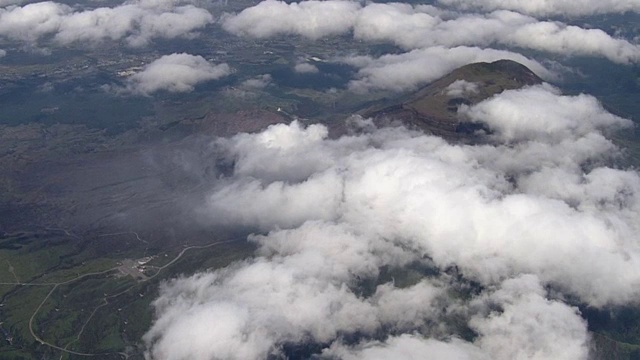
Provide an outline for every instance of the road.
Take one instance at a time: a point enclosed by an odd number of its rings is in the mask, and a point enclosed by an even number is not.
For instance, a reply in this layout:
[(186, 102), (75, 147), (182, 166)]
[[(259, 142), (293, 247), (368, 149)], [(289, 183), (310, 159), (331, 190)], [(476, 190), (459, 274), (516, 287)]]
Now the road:
[[(117, 354), (126, 359), (128, 355), (120, 352), (116, 353), (86, 353), (70, 350), (66, 348), (79, 339), (87, 325), (99, 308), (108, 305), (109, 300), (124, 294), (134, 288), (137, 284), (130, 287), (116, 294), (104, 297), (101, 305), (95, 308), (80, 330), (75, 340), (70, 343), (64, 348), (48, 342), (39, 337), (35, 332), (33, 328), (33, 323), (37, 315), (41, 309), (54, 292), (60, 286), (75, 282), (87, 277), (106, 274), (118, 270), (120, 265), (103, 271), (84, 274), (75, 278), (63, 282), (53, 283), (0, 283), (0, 285), (37, 286), (52, 286), (52, 288), (32, 314), (29, 321), (29, 330), (34, 339), (41, 344), (65, 353), (81, 356), (91, 357)], [(176, 257), (166, 264), (158, 268), (157, 272), (140, 282), (150, 281), (159, 275), (161, 271), (169, 267), (175, 263), (187, 252), (194, 249), (202, 249), (233, 242), (244, 241), (246, 238), (240, 238), (229, 240), (216, 242), (205, 245), (186, 246), (180, 251)]]

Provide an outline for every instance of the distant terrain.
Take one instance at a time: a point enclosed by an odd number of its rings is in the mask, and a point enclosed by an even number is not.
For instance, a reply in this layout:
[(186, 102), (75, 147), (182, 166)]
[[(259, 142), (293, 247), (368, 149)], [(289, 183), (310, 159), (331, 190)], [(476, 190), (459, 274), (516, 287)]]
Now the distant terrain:
[[(231, 166), (216, 159), (215, 139), (243, 132), (256, 132), (270, 125), (298, 118), (294, 109), (284, 109), (277, 101), (239, 110), (230, 109), (204, 110), (193, 116), (169, 117), (162, 121), (152, 117), (140, 122), (138, 127), (114, 134), (84, 125), (29, 123), (0, 126), (0, 187), (0, 336), (4, 338), (0, 356), (8, 359), (97, 357), (107, 359), (142, 359), (140, 339), (150, 325), (152, 314), (151, 304), (161, 280), (207, 268), (218, 268), (252, 255), (254, 247), (243, 239), (255, 229), (234, 230), (208, 225), (191, 209), (204, 197), (209, 186)], [(457, 110), (477, 103), (503, 91), (542, 83), (541, 79), (523, 65), (505, 60), (464, 66), (416, 91), (394, 98), (353, 100), (360, 105), (357, 114), (372, 119), (377, 126), (404, 126), (442, 137), (452, 142), (483, 143), (492, 130), (482, 124), (468, 122)], [(584, 307), (583, 314), (588, 319), (596, 345), (595, 353), (602, 359), (631, 359), (640, 357), (640, 328), (634, 319), (640, 319), (640, 309), (632, 308), (596, 310)], [(348, 131), (346, 118), (335, 116), (332, 120), (305, 118), (309, 122), (326, 121), (336, 137)]]

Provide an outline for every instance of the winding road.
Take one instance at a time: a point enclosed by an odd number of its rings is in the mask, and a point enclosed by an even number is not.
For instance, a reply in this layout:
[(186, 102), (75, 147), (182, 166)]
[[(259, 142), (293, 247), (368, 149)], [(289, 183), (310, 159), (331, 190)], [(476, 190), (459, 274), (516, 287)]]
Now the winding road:
[[(25, 283), (17, 282), (13, 283), (3, 282), (0, 285), (33, 286), (53, 286), (31, 316), (29, 320), (29, 330), (34, 339), (40, 344), (65, 353), (81, 356), (91, 357), (116, 354), (121, 356), (126, 359), (129, 355), (123, 352), (111, 353), (87, 353), (70, 350), (45, 341), (37, 335), (33, 328), (33, 324), (36, 317), (44, 305), (54, 292), (59, 286), (69, 284), (91, 276), (102, 275), (118, 270), (119, 266), (105, 270), (84, 274), (75, 278), (63, 282), (51, 283)], [(142, 281), (140, 282), (146, 282), (153, 279), (159, 275), (161, 271), (177, 262), (188, 251), (194, 249), (203, 249), (223, 244), (236, 242), (245, 240), (247, 238), (241, 238), (216, 242), (205, 245), (199, 245), (187, 246), (182, 249), (175, 258), (159, 268), (155, 273)], [(79, 339), (87, 325), (93, 317), (97, 310), (102, 307), (108, 305), (109, 300), (124, 294), (128, 292), (138, 284), (136, 284), (116, 294), (104, 297), (102, 304), (95, 308), (76, 336), (76, 341)], [(71, 345), (73, 341), (66, 346)], [(135, 234), (138, 239), (142, 240)]]

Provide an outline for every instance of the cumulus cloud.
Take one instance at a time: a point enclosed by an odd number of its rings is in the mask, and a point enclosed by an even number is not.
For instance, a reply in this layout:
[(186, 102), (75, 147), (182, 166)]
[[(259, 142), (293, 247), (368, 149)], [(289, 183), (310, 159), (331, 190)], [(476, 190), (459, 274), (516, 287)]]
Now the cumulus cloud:
[(488, 316), (474, 315), (470, 322), (479, 335), (476, 344), (495, 359), (584, 359), (588, 358), (589, 340), (586, 323), (580, 316), (578, 310), (561, 302), (547, 299), (544, 290), (535, 276), (525, 275), (517, 278), (506, 280), (498, 291), (489, 295), (485, 301), (503, 307), (499, 312), (490, 312)]
[(555, 75), (538, 62), (519, 54), (508, 51), (470, 47), (457, 47), (453, 48), (439, 47), (412, 50), (408, 53), (384, 55), (378, 58), (374, 58), (367, 56), (355, 56), (338, 60), (359, 68), (356, 78), (349, 83), (349, 89), (358, 92), (366, 92), (370, 90), (380, 89), (400, 91), (412, 89), (441, 77), (461, 66), (477, 62), (491, 62), (503, 59), (510, 59), (526, 65), (539, 76), (548, 80), (553, 79)]
[(175, 2), (165, 1), (132, 1), (112, 8), (104, 7), (88, 10), (78, 10), (66, 5), (50, 1), (0, 8), (0, 36), (12, 40), (24, 42), (30, 45), (36, 45), (45, 38), (52, 37), (55, 44), (64, 45), (75, 43), (93, 43), (108, 40), (117, 40), (124, 39), (131, 46), (143, 46), (155, 38), (171, 38), (195, 36), (195, 32), (213, 21), (213, 17), (207, 10), (190, 5), (175, 6)]
[(273, 0), (269, 0), (244, 10), (236, 15), (228, 15), (222, 25), (227, 31), (240, 35), (262, 38), (285, 34), (297, 34), (314, 39), (353, 31), (354, 38), (372, 41), (388, 41), (407, 49), (425, 48), (435, 46), (455, 47), (460, 46), (475, 46), (486, 47), (496, 45), (529, 49), (570, 56), (600, 56), (618, 63), (637, 63), (640, 59), (640, 47), (626, 40), (615, 38), (600, 29), (587, 29), (558, 22), (544, 21), (512, 11), (500, 10), (485, 14), (456, 14), (446, 13), (446, 18), (429, 6), (413, 6), (401, 3), (379, 4), (374, 3), (361, 7), (358, 3), (342, 1), (306, 1), (290, 4)]
[[(470, 108), (466, 107), (461, 111), (472, 120), (486, 124), (496, 132), (495, 136), (504, 142), (509, 142), (545, 138), (546, 142), (557, 143), (569, 138), (579, 136), (585, 136), (597, 129), (601, 129), (622, 126), (628, 121), (607, 112), (594, 97), (582, 94), (572, 97), (559, 97), (559, 90), (548, 85), (507, 92), (497, 97), (492, 98)], [(548, 109), (541, 109), (537, 107), (547, 102), (561, 105)], [(532, 117), (536, 118), (536, 122), (530, 121)]]
[(456, 97), (463, 96), (467, 94), (472, 94), (478, 92), (478, 84), (470, 82), (463, 80), (456, 80), (445, 88), (446, 94), (451, 97)]
[(271, 84), (272, 80), (272, 76), (268, 74), (264, 74), (254, 77), (254, 78), (243, 81), (241, 85), (245, 87), (261, 89), (266, 87)]
[(566, 16), (584, 16), (588, 15), (631, 12), (640, 12), (640, 3), (634, 1), (620, 0), (594, 0), (560, 1), (532, 0), (527, 1), (509, 0), (481, 0), (472, 2), (461, 0), (438, 0), (439, 4), (450, 6), (460, 9), (467, 10), (480, 10), (491, 11), (499, 9), (504, 9), (516, 11), (537, 16), (547, 16), (551, 15)]
[(183, 53), (175, 53), (170, 55), (166, 55), (145, 66), (143, 70), (131, 76), (127, 80), (127, 85), (125, 91), (146, 95), (162, 90), (173, 92), (191, 92), (197, 84), (221, 78), (230, 74), (232, 69), (225, 63), (216, 65), (210, 63), (202, 57)]
[(435, 359), (486, 360), (490, 359), (481, 353), (480, 349), (473, 345), (455, 338), (450, 341), (441, 341), (433, 339), (426, 339), (416, 335), (411, 335), (405, 334), (396, 337), (392, 337), (384, 342), (375, 342), (367, 343), (354, 347), (349, 347), (337, 345), (333, 345), (330, 349), (324, 352), (326, 356), (348, 360), (383, 360), (393, 358), (400, 358), (410, 360), (415, 360), (424, 359), (426, 354)]
[(318, 73), (319, 69), (315, 65), (308, 63), (304, 62), (306, 63), (299, 63), (294, 66), (294, 71), (297, 73)]
[(222, 25), (225, 30), (236, 34), (262, 38), (285, 34), (298, 34), (309, 38), (316, 39), (326, 36), (340, 34), (348, 31), (352, 27), (361, 5), (356, 2), (335, 0), (320, 1), (312, 0), (289, 4), (285, 2), (274, 0), (267, 0), (246, 9), (236, 15), (229, 15), (223, 20)]
[[(150, 359), (197, 358), (261, 359), (271, 355), (287, 357), (292, 348), (322, 357), (351, 359), (420, 358), (426, 353), (465, 359), (586, 359), (589, 346), (587, 325), (576, 308), (564, 302), (564, 296), (592, 306), (629, 303), (640, 297), (640, 222), (640, 176), (636, 171), (610, 168), (605, 164), (618, 150), (605, 136), (607, 131), (630, 126), (631, 122), (607, 113), (592, 96), (565, 96), (547, 84), (505, 92), (464, 110), (464, 117), (487, 124), (489, 142), (483, 145), (457, 145), (433, 136), (400, 128), (366, 129), (357, 134), (330, 139), (324, 125), (278, 124), (256, 134), (241, 134), (213, 143), (220, 156), (233, 166), (233, 172), (215, 184), (198, 214), (212, 223), (253, 229), (259, 233), (248, 238), (257, 246), (256, 257), (223, 268), (165, 282), (155, 303), (157, 318), (145, 338)], [(468, 290), (472, 281), (480, 291)]]
[(640, 61), (640, 47), (623, 39), (617, 39), (598, 29), (586, 29), (575, 26), (570, 26), (560, 22), (540, 21), (534, 18), (509, 11), (496, 11), (489, 14), (464, 14), (448, 20), (425, 13), (407, 4), (372, 4), (362, 9), (361, 14), (354, 27), (354, 36), (361, 39), (378, 41), (383, 40), (390, 41), (407, 49), (435, 46), (491, 46), (495, 44), (530, 49), (569, 56), (579, 55), (584, 56), (601, 56), (618, 63), (630, 63)]
[(473, 300), (476, 304), (500, 306), (503, 310), (475, 313), (470, 322), (479, 337), (472, 344), (455, 337), (446, 341), (406, 334), (391, 337), (382, 343), (378, 341), (361, 343), (356, 346), (345, 346), (339, 343), (324, 351), (324, 355), (347, 360), (369, 360), (397, 358), (408, 359), (423, 359), (426, 354), (437, 359), (540, 359), (588, 359), (589, 338), (585, 321), (581, 318), (577, 310), (563, 303), (545, 298), (545, 292), (534, 276), (526, 275), (521, 277), (505, 281), (499, 289), (493, 293), (484, 294), (480, 299)]

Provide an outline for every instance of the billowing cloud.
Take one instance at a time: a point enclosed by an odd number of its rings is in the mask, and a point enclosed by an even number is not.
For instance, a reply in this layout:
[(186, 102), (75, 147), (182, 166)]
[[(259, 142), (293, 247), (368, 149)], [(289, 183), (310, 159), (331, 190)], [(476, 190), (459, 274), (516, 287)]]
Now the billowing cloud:
[(465, 10), (480, 10), (491, 11), (499, 9), (504, 9), (516, 11), (537, 16), (546, 16), (550, 15), (563, 16), (583, 16), (587, 15), (632, 12), (640, 12), (640, 3), (635, 1), (621, 0), (588, 0), (566, 1), (530, 0), (529, 1), (509, 0), (478, 0), (473, 2), (461, 0), (438, 0), (439, 4), (450, 6)]
[(287, 4), (286, 2), (274, 0), (267, 0), (248, 8), (236, 15), (228, 15), (221, 25), (228, 31), (236, 34), (262, 38), (285, 34), (298, 34), (309, 38), (316, 39), (326, 36), (340, 34), (348, 31), (353, 25), (360, 6), (357, 2), (336, 0), (319, 1), (313, 0)]
[(475, 301), (477, 305), (482, 302), (503, 307), (502, 312), (481, 311), (473, 316), (470, 322), (479, 336), (473, 344), (455, 338), (445, 341), (408, 334), (393, 336), (383, 342), (376, 341), (364, 343), (349, 347), (341, 344), (334, 344), (323, 354), (347, 360), (379, 360), (395, 358), (410, 359), (423, 359), (426, 354), (437, 359), (475, 359), (479, 360), (498, 359), (564, 359), (568, 360), (588, 359), (589, 339), (585, 322), (580, 316), (576, 309), (560, 302), (546, 299), (542, 288), (535, 277), (530, 275), (506, 281), (495, 293), (488, 294)]
[(479, 88), (478, 84), (470, 82), (463, 80), (456, 80), (445, 88), (446, 94), (451, 97), (456, 97), (463, 96), (469, 94), (477, 93)]
[(408, 49), (436, 46), (493, 46), (494, 44), (535, 50), (571, 56), (577, 55), (586, 56), (601, 56), (618, 63), (630, 63), (640, 61), (640, 47), (623, 39), (617, 39), (598, 29), (586, 29), (575, 26), (570, 26), (560, 22), (540, 21), (534, 18), (509, 11), (496, 11), (489, 14), (465, 14), (449, 20), (427, 14), (407, 4), (372, 4), (363, 8), (354, 28), (354, 36), (361, 39), (378, 41), (386, 40)]
[(541, 77), (548, 80), (553, 79), (555, 75), (538, 62), (519, 54), (508, 51), (489, 49), (483, 49), (475, 47), (458, 47), (454, 48), (438, 47), (429, 47), (431, 48), (419, 49), (401, 54), (384, 55), (378, 58), (372, 58), (368, 56), (355, 56), (338, 60), (359, 68), (356, 78), (349, 83), (349, 89), (358, 92), (364, 92), (375, 89), (381, 89), (401, 91), (414, 88), (444, 76), (456, 68), (468, 64), (478, 62), (491, 62), (503, 59), (510, 59), (524, 64)]
[(481, 350), (477, 347), (473, 345), (456, 338), (449, 341), (441, 341), (433, 339), (425, 338), (415, 335), (403, 334), (405, 335), (395, 336), (390, 338), (384, 342), (369, 342), (352, 347), (348, 347), (334, 344), (331, 348), (324, 352), (325, 356), (347, 360), (383, 360), (393, 358), (400, 358), (410, 360), (415, 360), (424, 359), (426, 354), (435, 359), (485, 360), (491, 359), (483, 355)]
[[(486, 124), (496, 132), (495, 136), (500, 138), (501, 142), (510, 142), (545, 138), (545, 142), (556, 143), (572, 137), (583, 136), (593, 133), (595, 129), (617, 127), (623, 125), (626, 121), (605, 111), (595, 98), (584, 94), (572, 97), (559, 97), (558, 90), (548, 85), (519, 91), (511, 91), (490, 99), (470, 108), (466, 107), (461, 111), (473, 120)], [(553, 102), (563, 105), (542, 110), (537, 107), (547, 102)], [(532, 117), (536, 118), (535, 122), (530, 121)]]
[(272, 79), (271, 75), (267, 74), (263, 74), (250, 79), (243, 81), (241, 85), (244, 87), (254, 88), (261, 89), (266, 87), (271, 84), (272, 80)]
[(570, 56), (600, 56), (618, 63), (635, 63), (640, 61), (640, 46), (623, 39), (615, 38), (600, 29), (587, 29), (558, 22), (543, 21), (511, 11), (501, 10), (486, 14), (450, 14), (443, 17), (431, 7), (409, 5), (400, 3), (380, 4), (371, 3), (361, 8), (358, 3), (345, 1), (306, 1), (290, 4), (273, 0), (267, 0), (236, 15), (228, 15), (222, 24), (226, 30), (239, 35), (263, 38), (284, 34), (299, 34), (313, 39), (352, 31), (356, 39), (391, 42), (406, 49), (413, 49), (440, 46), (450, 47), (465, 46), (489, 47), (495, 45), (529, 49)]
[[(439, 138), (401, 128), (365, 129), (354, 135), (330, 139), (324, 125), (278, 124), (256, 134), (242, 134), (213, 143), (220, 156), (235, 167), (232, 174), (217, 180), (198, 215), (215, 224), (259, 231), (248, 239), (257, 245), (256, 257), (223, 268), (165, 282), (155, 303), (157, 318), (145, 338), (150, 359), (197, 358), (262, 359), (270, 355), (285, 356), (293, 349), (322, 357), (352, 359), (417, 358), (425, 353), (464, 359), (586, 359), (589, 347), (587, 324), (564, 297), (594, 306), (629, 303), (640, 297), (640, 222), (640, 176), (636, 171), (610, 168), (604, 165), (618, 150), (605, 136), (607, 131), (630, 126), (631, 122), (607, 113), (595, 99), (587, 95), (565, 96), (547, 84), (505, 92), (462, 111), (464, 116), (487, 125), (491, 142), (480, 145), (456, 145)], [(479, 291), (469, 290), (472, 281)]]
[(474, 342), (495, 359), (584, 359), (588, 358), (589, 340), (586, 323), (580, 316), (578, 310), (561, 302), (547, 299), (545, 292), (535, 276), (525, 275), (517, 278), (506, 280), (498, 291), (489, 295), (484, 301), (503, 307), (501, 312), (489, 312), (488, 316), (474, 315), (470, 321), (471, 325), (477, 332), (480, 337)]
[(191, 92), (197, 84), (204, 82), (221, 78), (230, 74), (232, 69), (225, 63), (216, 65), (212, 64), (202, 57), (183, 53), (175, 53), (170, 55), (166, 55), (145, 66), (143, 70), (133, 75), (127, 79), (126, 91), (146, 95), (162, 90), (173, 92)]
[(0, 9), (0, 36), (12, 40), (25, 42), (31, 45), (36, 45), (45, 38), (52, 37), (54, 42), (60, 45), (66, 45), (79, 42), (90, 44), (101, 41), (124, 39), (131, 46), (140, 46), (145, 45), (154, 38), (171, 38), (195, 36), (195, 32), (213, 21), (213, 17), (207, 10), (190, 5), (175, 6), (175, 2), (163, 1), (132, 1), (112, 8), (104, 7), (88, 10), (78, 10), (66, 5), (50, 1), (21, 5)]
[(294, 66), (294, 71), (298, 73), (318, 73), (319, 69), (314, 65), (309, 63), (304, 62), (300, 63), (299, 63)]

